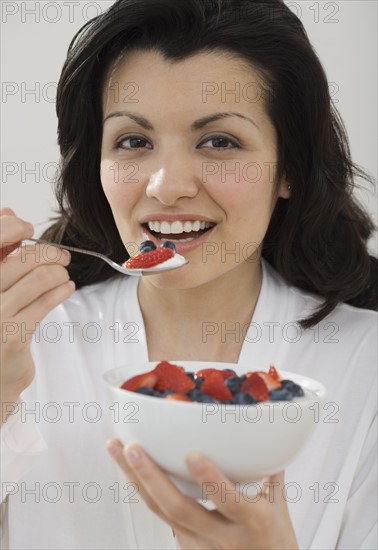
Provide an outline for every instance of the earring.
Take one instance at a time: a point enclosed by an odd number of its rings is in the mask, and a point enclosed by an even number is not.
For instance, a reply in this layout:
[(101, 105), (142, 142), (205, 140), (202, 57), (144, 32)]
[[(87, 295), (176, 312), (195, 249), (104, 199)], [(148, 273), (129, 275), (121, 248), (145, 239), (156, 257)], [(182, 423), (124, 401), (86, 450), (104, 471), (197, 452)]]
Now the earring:
[(287, 188), (289, 191), (291, 189), (291, 185), (288, 185)]

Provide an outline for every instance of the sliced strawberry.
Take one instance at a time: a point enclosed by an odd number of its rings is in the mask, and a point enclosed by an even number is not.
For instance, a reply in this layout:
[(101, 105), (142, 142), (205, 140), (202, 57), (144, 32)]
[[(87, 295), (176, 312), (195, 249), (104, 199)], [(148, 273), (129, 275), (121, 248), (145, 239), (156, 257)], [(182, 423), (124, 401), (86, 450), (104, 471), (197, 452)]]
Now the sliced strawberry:
[(278, 380), (274, 378), (269, 374), (263, 371), (257, 371), (256, 374), (258, 374), (264, 381), (269, 391), (270, 391), (281, 388), (281, 382)]
[(222, 380), (226, 380), (228, 378), (236, 376), (236, 373), (228, 371), (215, 369), (216, 368), (208, 368), (197, 371), (195, 374), (195, 378), (203, 377), (206, 380), (209, 376), (218, 375)]
[(152, 267), (161, 263), (169, 259), (174, 256), (174, 251), (170, 248), (161, 248), (153, 250), (147, 252), (141, 253), (127, 260), (124, 265), (127, 268), (138, 269), (142, 269)]
[(157, 364), (154, 370), (154, 371), (163, 372), (170, 367), (174, 367), (182, 372), (186, 372), (185, 371), (184, 367), (176, 365), (167, 361), (161, 361), (161, 362)]
[(280, 380), (281, 378), (278, 372), (275, 367), (276, 366), (271, 365), (269, 368), (269, 375), (276, 380)]
[(219, 375), (219, 370), (217, 372), (207, 376), (201, 386), (201, 391), (214, 398), (220, 401), (232, 400), (233, 396), (232, 394), (225, 384), (223, 379)]
[(249, 393), (259, 401), (265, 401), (269, 399), (269, 392), (264, 380), (258, 373), (248, 373), (249, 375), (243, 383), (241, 387), (240, 391)]
[(170, 363), (166, 361), (162, 361), (156, 366), (153, 372), (155, 372), (157, 376), (157, 382), (156, 380), (155, 390), (161, 392), (168, 390), (172, 390), (175, 392), (185, 394), (195, 387), (195, 383), (185, 372), (184, 368)]
[(194, 378), (200, 378), (200, 377), (205, 379), (209, 376), (213, 374), (218, 374), (221, 372), (217, 369), (213, 368), (205, 368), (207, 369), (202, 369), (196, 372), (194, 376), (196, 377)]
[(168, 395), (164, 397), (164, 399), (182, 401), (187, 401), (192, 402), (192, 399), (185, 395), (180, 393), (171, 393), (173, 394), (168, 394)]
[(153, 371), (145, 373), (135, 376), (124, 382), (120, 389), (136, 392), (140, 387), (146, 387), (153, 388), (158, 378), (157, 374)]

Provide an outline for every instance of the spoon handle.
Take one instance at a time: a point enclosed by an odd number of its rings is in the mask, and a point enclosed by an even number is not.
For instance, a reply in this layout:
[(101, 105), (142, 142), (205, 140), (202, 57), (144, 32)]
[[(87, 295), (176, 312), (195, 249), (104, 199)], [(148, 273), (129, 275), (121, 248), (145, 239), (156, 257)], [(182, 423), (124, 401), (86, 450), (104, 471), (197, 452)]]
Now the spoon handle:
[(26, 240), (31, 241), (32, 241), (36, 243), (41, 244), (51, 245), (58, 248), (80, 253), (97, 257), (105, 261), (114, 263), (111, 260), (102, 254), (97, 252), (85, 250), (86, 249), (81, 249), (76, 247), (70, 246), (63, 244), (55, 243), (39, 239), (37, 239), (31, 238)]

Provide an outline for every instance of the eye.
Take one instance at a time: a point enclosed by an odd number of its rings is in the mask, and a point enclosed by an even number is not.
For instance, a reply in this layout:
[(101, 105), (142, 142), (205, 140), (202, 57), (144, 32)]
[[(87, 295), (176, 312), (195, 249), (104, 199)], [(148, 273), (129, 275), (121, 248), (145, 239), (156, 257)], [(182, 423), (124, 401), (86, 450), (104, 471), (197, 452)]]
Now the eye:
[(144, 138), (141, 136), (135, 135), (131, 135), (133, 136), (124, 137), (117, 141), (116, 145), (116, 149), (122, 149), (131, 150), (147, 148), (148, 149), (152, 149), (152, 145)]
[[(217, 135), (218, 136), (213, 136), (204, 141), (200, 145), (203, 147), (213, 149), (235, 149), (235, 148), (239, 149), (240, 145), (234, 140), (228, 137)], [(207, 145), (212, 142), (212, 146)]]

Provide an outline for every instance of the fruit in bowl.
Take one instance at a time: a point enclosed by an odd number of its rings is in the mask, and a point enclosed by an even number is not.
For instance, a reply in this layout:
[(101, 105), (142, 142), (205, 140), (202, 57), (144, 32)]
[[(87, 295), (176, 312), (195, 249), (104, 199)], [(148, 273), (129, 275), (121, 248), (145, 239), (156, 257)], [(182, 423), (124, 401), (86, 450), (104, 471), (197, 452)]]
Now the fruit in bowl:
[(137, 375), (125, 381), (120, 387), (125, 390), (170, 400), (188, 401), (205, 403), (252, 404), (267, 401), (285, 401), (304, 396), (304, 391), (299, 385), (290, 380), (282, 379), (274, 365), (270, 365), (268, 372), (260, 371), (251, 372), (238, 376), (234, 370), (229, 368), (220, 369), (210, 368), (201, 369), (196, 372), (185, 372), (184, 367), (162, 361), (151, 371)]
[[(316, 426), (314, 411), (316, 402), (321, 405), (327, 395), (324, 386), (315, 380), (295, 373), (275, 370), (279, 387), (273, 387), (263, 394), (256, 395), (256, 383), (248, 382), (253, 388), (246, 392), (228, 388), (227, 380), (242, 378), (242, 384), (257, 377), (248, 376), (241, 365), (217, 363), (181, 362), (176, 366), (181, 367), (188, 387), (175, 388), (174, 393), (187, 397), (187, 399), (171, 399), (167, 393), (162, 398), (139, 389), (143, 387), (161, 394), (174, 390), (165, 390), (165, 383), (172, 384), (172, 379), (163, 380), (156, 376), (157, 363), (118, 367), (105, 373), (104, 379), (108, 389), (110, 407), (113, 414), (115, 436), (125, 443), (137, 442), (165, 470), (184, 493), (196, 499), (203, 498), (202, 490), (191, 478), (184, 458), (190, 451), (197, 451), (207, 456), (234, 482), (240, 484), (240, 488), (284, 469), (302, 449)], [(196, 379), (203, 378), (199, 390), (203, 392), (206, 375), (218, 392), (220, 387), (219, 376), (224, 377), (223, 386), (233, 395), (233, 399), (218, 399), (196, 402), (190, 396), (195, 390)], [(285, 389), (284, 381), (291, 381), (291, 394), (296, 392), (302, 395), (288, 397), (286, 392), (281, 395), (287, 399), (276, 400), (278, 391)], [(270, 384), (274, 371), (269, 372), (257, 371), (265, 382), (259, 385), (260, 392)], [(255, 401), (243, 404), (234, 400), (238, 393), (250, 393)], [(218, 382), (209, 375), (208, 369), (230, 374), (216, 375)], [(116, 419), (114, 414), (115, 404), (119, 413)], [(192, 382), (189, 388), (186, 378)], [(183, 379), (174, 383), (185, 383)], [(227, 394), (218, 397), (231, 397)]]

